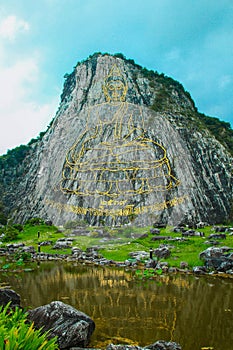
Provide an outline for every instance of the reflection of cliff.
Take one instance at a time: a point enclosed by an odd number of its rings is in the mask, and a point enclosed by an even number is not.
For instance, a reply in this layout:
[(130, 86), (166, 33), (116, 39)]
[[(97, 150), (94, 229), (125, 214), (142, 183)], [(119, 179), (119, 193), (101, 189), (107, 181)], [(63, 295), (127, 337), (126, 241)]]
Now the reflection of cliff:
[[(105, 268), (65, 265), (41, 264), (40, 268), (32, 274), (22, 275), (20, 279), (15, 277), (7, 277), (7, 281), (22, 297), (22, 305), (35, 307), (56, 300), (61, 300), (88, 314), (96, 322), (96, 330), (92, 338), (92, 346), (98, 347), (101, 341), (111, 340), (115, 337), (119, 339), (127, 339), (140, 345), (146, 345), (159, 339), (172, 340), (181, 343), (183, 350), (198, 349), (205, 345), (211, 345), (218, 349), (231, 350), (233, 338), (231, 330), (233, 303), (233, 286), (230, 280), (226, 281), (203, 278), (197, 280), (191, 276), (163, 276), (153, 281), (134, 281), (130, 272)], [(54, 266), (50, 270), (43, 267)]]

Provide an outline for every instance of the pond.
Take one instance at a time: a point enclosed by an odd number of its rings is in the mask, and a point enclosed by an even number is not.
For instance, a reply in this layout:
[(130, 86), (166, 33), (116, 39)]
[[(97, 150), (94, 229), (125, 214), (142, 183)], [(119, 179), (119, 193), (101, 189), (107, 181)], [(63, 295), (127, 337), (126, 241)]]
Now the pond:
[(148, 345), (158, 340), (174, 341), (180, 343), (183, 350), (199, 350), (203, 347), (212, 347), (216, 350), (232, 350), (233, 338), (233, 279), (229, 279), (211, 276), (207, 277), (198, 277), (191, 275), (170, 275), (158, 276), (153, 279), (143, 280), (137, 277), (133, 271), (113, 268), (82, 265), (73, 265), (66, 263), (54, 263), (40, 263), (33, 272), (10, 273), (6, 272), (0, 274), (0, 281), (1, 285), (9, 286), (21, 295), (21, 306), (34, 308), (56, 300), (60, 300), (84, 312), (94, 320), (96, 327), (91, 339), (91, 347), (105, 348), (108, 343), (132, 344), (142, 346)]

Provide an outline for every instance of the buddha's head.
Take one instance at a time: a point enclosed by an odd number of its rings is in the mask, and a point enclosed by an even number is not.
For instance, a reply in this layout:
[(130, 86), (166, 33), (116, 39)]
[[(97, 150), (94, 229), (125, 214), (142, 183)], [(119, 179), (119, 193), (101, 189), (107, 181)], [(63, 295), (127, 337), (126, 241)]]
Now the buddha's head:
[(121, 102), (125, 101), (125, 99), (127, 91), (127, 84), (119, 69), (118, 69), (116, 65), (114, 65), (111, 69), (109, 74), (105, 79), (105, 83), (103, 86), (103, 91), (105, 95), (107, 102), (116, 102), (121, 101)]

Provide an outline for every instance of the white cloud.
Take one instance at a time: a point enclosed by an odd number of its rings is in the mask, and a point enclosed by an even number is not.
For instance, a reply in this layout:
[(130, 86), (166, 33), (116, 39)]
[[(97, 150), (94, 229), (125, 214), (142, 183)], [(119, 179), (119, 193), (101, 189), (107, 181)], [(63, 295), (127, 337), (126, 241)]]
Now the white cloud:
[(3, 88), (0, 97), (0, 112), (4, 107), (4, 110), (12, 110), (14, 103), (21, 103), (22, 99), (27, 97), (27, 93), (30, 89), (32, 84), (38, 80), (39, 71), (37, 62), (35, 58), (26, 58), (23, 60), (17, 61), (11, 66), (0, 66), (0, 80), (3, 84)]
[(0, 154), (4, 153), (8, 150), (23, 143), (27, 143), (32, 137), (36, 137), (39, 133), (45, 129), (47, 125), (54, 115), (58, 100), (54, 99), (49, 103), (41, 103), (36, 100), (37, 96), (33, 96), (33, 91), (39, 82), (40, 74), (39, 63), (37, 57), (31, 57), (20, 61), (16, 61), (11, 67), (0, 67), (0, 80), (2, 83), (2, 90), (0, 96), (0, 121), (1, 125), (0, 134)]
[(4, 118), (1, 118), (0, 143), (0, 154), (5, 154), (9, 148), (11, 149), (22, 144), (27, 144), (31, 138), (34, 138), (38, 136), (40, 132), (45, 130), (47, 125), (53, 117), (56, 104), (54, 100), (52, 103), (48, 104), (41, 105), (34, 103), (24, 103), (18, 104), (4, 115)]
[(41, 52), (30, 48), (26, 52), (22, 51), (17, 39), (23, 39), (25, 32), (29, 31), (30, 26), (29, 23), (14, 15), (9, 15), (0, 21), (0, 80), (1, 84), (0, 103), (0, 154), (6, 153), (7, 150), (29, 142), (31, 138), (37, 137), (40, 132), (45, 130), (55, 113), (55, 109), (58, 104), (57, 98), (53, 98), (48, 102), (42, 98), (40, 89), (43, 84), (43, 79), (44, 75), (41, 67), (43, 58)]
[(28, 31), (30, 27), (28, 22), (25, 21), (16, 17), (15, 15), (10, 15), (2, 20), (0, 23), (0, 37), (4, 38), (5, 39), (14, 40), (19, 33), (23, 32)]
[(15, 147), (21, 144), (25, 144), (29, 142), (31, 138), (38, 136), (40, 132), (45, 130), (55, 113), (55, 109), (58, 104), (57, 98), (52, 98), (50, 102), (45, 102), (40, 96), (40, 83), (43, 76), (41, 69), (41, 55), (37, 52), (29, 52), (22, 57), (15, 56), (12, 63), (8, 63), (6, 59), (8, 55), (12, 55), (12, 48), (6, 47), (2, 42), (0, 47), (3, 52), (0, 56), (0, 80), (1, 84), (0, 103), (0, 154), (6, 153), (7, 150)]

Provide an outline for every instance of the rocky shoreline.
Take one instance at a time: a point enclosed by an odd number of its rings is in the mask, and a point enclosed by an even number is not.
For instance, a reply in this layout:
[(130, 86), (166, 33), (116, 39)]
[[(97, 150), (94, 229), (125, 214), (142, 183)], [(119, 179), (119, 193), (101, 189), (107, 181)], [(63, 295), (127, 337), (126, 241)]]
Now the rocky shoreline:
[[(233, 277), (233, 248), (226, 246), (220, 247), (212, 246), (200, 253), (200, 257), (204, 262), (204, 266), (194, 266), (191, 270), (186, 262), (181, 262), (179, 267), (169, 267), (166, 261), (160, 261), (161, 257), (165, 259), (170, 255), (169, 244), (162, 244), (156, 249), (149, 251), (151, 252), (141, 251), (130, 252), (130, 258), (122, 262), (118, 262), (104, 258), (99, 252), (99, 247), (91, 247), (84, 251), (77, 247), (71, 247), (71, 254), (59, 254), (59, 252), (52, 254), (41, 252), (41, 246), (50, 244), (47, 242), (42, 242), (38, 248), (37, 253), (33, 246), (27, 246), (23, 243), (15, 243), (9, 244), (4, 248), (0, 248), (0, 255), (8, 257), (12, 257), (16, 254), (21, 255), (25, 253), (30, 256), (30, 261), (35, 261), (39, 262), (46, 261), (61, 261), (73, 263), (88, 264), (103, 266), (109, 266), (123, 268), (137, 268), (145, 269), (149, 268), (162, 273), (185, 273), (203, 275), (228, 275), (229, 277)], [(70, 247), (72, 242), (72, 238), (62, 238), (57, 241), (55, 245), (56, 249), (61, 249), (65, 247)]]

